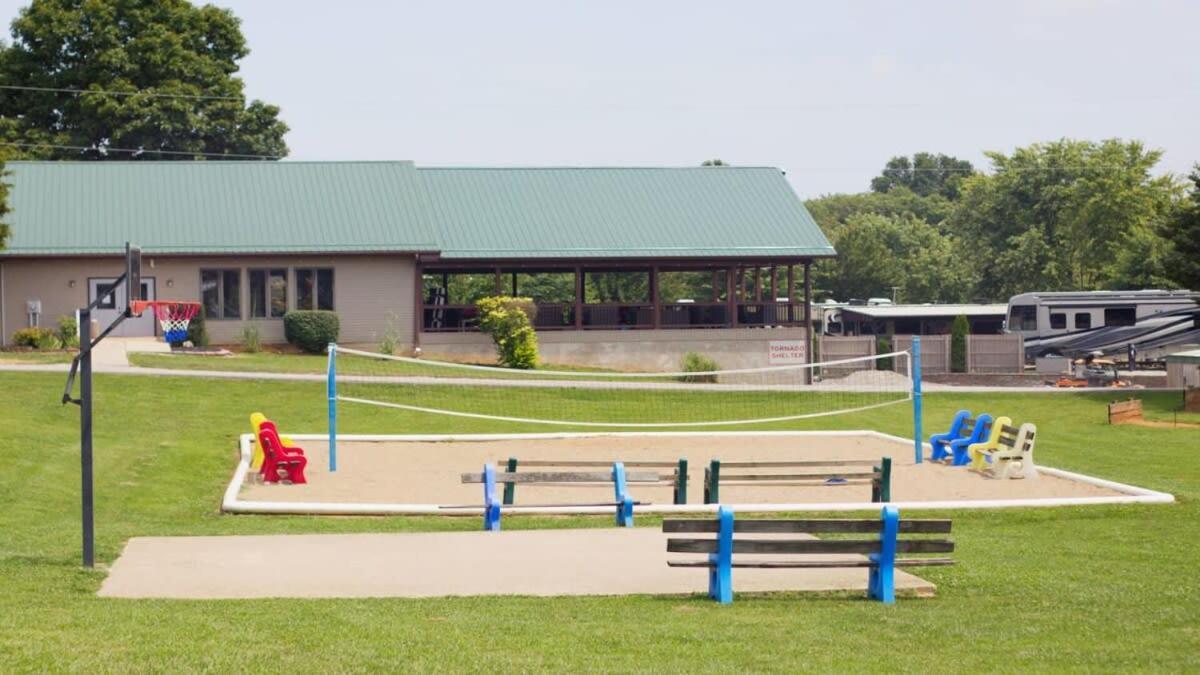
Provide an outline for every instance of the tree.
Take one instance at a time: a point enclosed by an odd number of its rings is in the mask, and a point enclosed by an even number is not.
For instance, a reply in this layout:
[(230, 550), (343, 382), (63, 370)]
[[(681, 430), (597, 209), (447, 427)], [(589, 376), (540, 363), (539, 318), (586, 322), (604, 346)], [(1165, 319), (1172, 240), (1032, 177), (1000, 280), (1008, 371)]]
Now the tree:
[(969, 252), (981, 271), (978, 293), (993, 298), (1004, 298), (1020, 292), (1035, 290), (1090, 290), (1112, 286), (1114, 282), (1137, 283), (1127, 279), (1130, 265), (1137, 266), (1128, 243), (1135, 242), (1145, 251), (1156, 251), (1155, 234), (1172, 210), (1179, 191), (1171, 177), (1152, 177), (1150, 172), (1161, 156), (1160, 151), (1146, 150), (1140, 142), (1111, 139), (1099, 143), (1066, 139), (1017, 149), (1011, 156), (988, 152), (995, 173), (968, 177), (961, 185), (961, 196), (946, 227), (970, 247)]
[[(199, 159), (201, 154), (283, 156), (289, 152), (283, 137), (289, 128), (279, 118), (279, 108), (256, 100), (246, 104), (237, 63), (249, 53), (237, 19), (230, 11), (209, 5), (197, 7), (184, 0), (33, 0), (12, 24), (13, 45), (0, 48), (0, 80), (7, 84), (37, 89), (5, 90), (0, 96), (0, 139), (11, 143), (81, 147), (86, 150), (28, 146), (22, 154), (41, 159), (83, 159), (130, 158), (114, 149), (138, 149), (133, 158), (166, 159)], [(184, 153), (161, 154), (155, 150)], [(83, 91), (78, 94), (55, 90)]]
[(1167, 254), (1167, 261), (1164, 267), (1168, 270), (1167, 274), (1172, 281), (1182, 287), (1200, 291), (1200, 164), (1196, 164), (1190, 176), (1192, 186), (1189, 198), (1181, 204), (1163, 229), (1163, 234), (1171, 243), (1173, 250)]
[(967, 373), (967, 337), (970, 331), (969, 321), (965, 315), (957, 315), (952, 323), (951, 330), (951, 371), (957, 373)]
[(704, 167), (729, 166), (730, 165), (720, 158), (711, 159), (705, 160), (700, 165)]
[(851, 216), (834, 243), (839, 258), (820, 264), (817, 282), (819, 287), (832, 293), (833, 297), (840, 300), (886, 295), (892, 287), (899, 287), (901, 302), (954, 302), (968, 299), (973, 283), (973, 274), (968, 259), (957, 251), (956, 242), (933, 226), (911, 215), (895, 217), (866, 213)]
[(957, 199), (962, 180), (975, 172), (970, 162), (946, 155), (921, 152), (914, 155), (911, 160), (906, 156), (897, 156), (888, 161), (882, 173), (871, 181), (871, 190), (878, 193), (885, 193), (902, 186), (921, 196), (940, 195), (950, 200)]

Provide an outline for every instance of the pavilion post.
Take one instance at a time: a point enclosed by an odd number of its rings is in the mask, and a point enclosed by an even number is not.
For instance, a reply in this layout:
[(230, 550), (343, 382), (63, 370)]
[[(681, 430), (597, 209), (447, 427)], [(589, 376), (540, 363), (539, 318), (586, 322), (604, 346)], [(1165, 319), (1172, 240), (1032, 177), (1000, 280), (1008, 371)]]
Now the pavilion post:
[(795, 304), (795, 285), (794, 264), (787, 265), (787, 296), (788, 300), (787, 309), (787, 322), (792, 325), (795, 321), (794, 302)]
[(730, 327), (737, 327), (737, 306), (735, 280), (737, 273), (737, 268), (732, 266), (727, 269), (726, 286), (726, 304), (727, 310), (726, 325)]
[(652, 327), (657, 330), (660, 326), (660, 315), (661, 313), (659, 287), (659, 266), (656, 264), (650, 268), (650, 277), (649, 281), (652, 307)]
[(575, 268), (575, 300), (574, 304), (575, 308), (575, 319), (574, 324), (576, 330), (582, 330), (583, 326), (583, 311), (584, 289), (584, 275), (582, 266), (577, 265)]
[[(812, 337), (812, 298), (811, 275), (810, 271), (811, 261), (805, 261), (803, 269), (804, 303), (803, 314), (805, 337), (806, 357), (809, 362), (813, 363), (813, 349), (814, 343)], [(812, 384), (812, 368), (805, 370), (805, 384)]]

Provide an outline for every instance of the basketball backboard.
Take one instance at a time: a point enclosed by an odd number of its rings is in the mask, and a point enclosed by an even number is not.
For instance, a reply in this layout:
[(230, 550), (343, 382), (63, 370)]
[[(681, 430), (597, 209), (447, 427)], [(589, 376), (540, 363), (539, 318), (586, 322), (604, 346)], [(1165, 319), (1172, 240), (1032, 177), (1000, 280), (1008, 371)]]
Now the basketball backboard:
[[(142, 290), (141, 277), (141, 252), (140, 248), (127, 243), (125, 256), (127, 300), (129, 305), (145, 299), (141, 297)], [(126, 311), (130, 311), (127, 306)]]

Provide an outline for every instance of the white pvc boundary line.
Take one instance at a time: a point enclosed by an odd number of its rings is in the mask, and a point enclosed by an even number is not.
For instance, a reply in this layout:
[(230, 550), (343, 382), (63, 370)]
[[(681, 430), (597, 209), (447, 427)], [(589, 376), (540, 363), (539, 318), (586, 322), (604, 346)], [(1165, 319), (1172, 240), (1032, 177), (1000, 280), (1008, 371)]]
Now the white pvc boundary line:
[[(240, 436), (240, 459), (222, 502), (223, 512), (241, 514), (333, 515), (441, 515), (480, 516), (483, 507), (445, 506), (434, 504), (327, 503), (250, 501), (238, 497), (249, 470), (254, 435), (246, 433)], [(888, 504), (903, 509), (943, 510), (1073, 506), (1107, 504), (1172, 504), (1176, 499), (1170, 494), (1046, 466), (1037, 466), (1039, 472), (1120, 492), (1122, 496), (1088, 497), (1035, 498), (1003, 500), (894, 501)], [(411, 441), (438, 442), (570, 438), (605, 436), (705, 436), (805, 436), (809, 437), (870, 436), (911, 445), (911, 439), (871, 430), (851, 431), (766, 431), (658, 432), (587, 432), (490, 434), (339, 435), (339, 439), (363, 441)], [(747, 513), (877, 511), (882, 504), (867, 502), (843, 502), (837, 503), (749, 504), (657, 504), (635, 505), (634, 513), (647, 514), (714, 513), (721, 505)], [(613, 513), (611, 506), (514, 506), (504, 507), (505, 514), (576, 515)], [(322, 434), (288, 434), (292, 439), (325, 441), (329, 436)]]

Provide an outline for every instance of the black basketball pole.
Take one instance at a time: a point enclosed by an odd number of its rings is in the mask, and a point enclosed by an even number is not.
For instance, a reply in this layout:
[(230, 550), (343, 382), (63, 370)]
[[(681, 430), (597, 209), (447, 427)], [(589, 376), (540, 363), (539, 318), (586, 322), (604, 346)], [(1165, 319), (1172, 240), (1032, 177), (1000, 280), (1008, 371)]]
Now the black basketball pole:
[(80, 379), (81, 487), (82, 547), (83, 566), (90, 568), (94, 566), (94, 505), (93, 482), (93, 449), (92, 364), (91, 307), (80, 310), (79, 317), (80, 347)]

